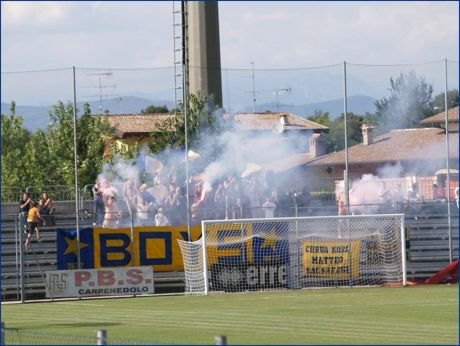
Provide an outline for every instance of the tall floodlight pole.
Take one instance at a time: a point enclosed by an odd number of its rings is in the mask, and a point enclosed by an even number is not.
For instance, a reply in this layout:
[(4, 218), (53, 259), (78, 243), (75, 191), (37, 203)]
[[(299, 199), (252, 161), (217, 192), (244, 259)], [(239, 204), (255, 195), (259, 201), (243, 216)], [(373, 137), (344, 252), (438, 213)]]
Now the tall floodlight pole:
[(80, 270), (81, 259), (80, 252), (80, 240), (79, 217), (79, 201), (78, 178), (77, 155), (77, 141), (76, 118), (76, 109), (77, 105), (76, 100), (76, 79), (75, 66), (73, 66), (73, 123), (74, 157), (74, 164), (75, 196), (75, 205), (76, 221), (77, 243), (77, 266)]
[(449, 250), (449, 261), (451, 264), (453, 260), (452, 255), (452, 239), (451, 216), (450, 191), (450, 169), (449, 171), (450, 166), (449, 162), (450, 154), (449, 140), (448, 107), (448, 99), (447, 95), (448, 91), (448, 68), (447, 59), (445, 59), (445, 96), (444, 100), (445, 106), (445, 120), (446, 142), (446, 158), (447, 180), (447, 195), (448, 217), (448, 228)]
[(347, 213), (348, 215), (350, 210), (349, 201), (349, 183), (348, 156), (348, 152), (347, 129), (347, 88), (346, 65), (346, 60), (343, 65), (344, 87), (344, 135), (345, 157), (345, 161), (344, 182), (345, 202)]

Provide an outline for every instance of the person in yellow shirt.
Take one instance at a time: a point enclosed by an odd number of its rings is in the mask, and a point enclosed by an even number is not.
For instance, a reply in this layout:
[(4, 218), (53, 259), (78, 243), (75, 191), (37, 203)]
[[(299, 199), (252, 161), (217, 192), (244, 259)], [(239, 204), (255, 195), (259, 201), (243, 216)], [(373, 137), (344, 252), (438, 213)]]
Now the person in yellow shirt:
[(42, 220), (43, 224), (44, 225), (45, 225), (45, 221), (42, 216), (41, 216), (38, 208), (38, 204), (37, 202), (33, 202), (32, 204), (32, 208), (29, 210), (27, 219), (28, 229), (28, 233), (27, 238), (24, 245), (27, 250), (29, 247), (30, 240), (32, 236), (33, 231), (35, 230), (37, 238), (37, 241), (40, 241), (40, 235), (38, 226), (39, 220)]

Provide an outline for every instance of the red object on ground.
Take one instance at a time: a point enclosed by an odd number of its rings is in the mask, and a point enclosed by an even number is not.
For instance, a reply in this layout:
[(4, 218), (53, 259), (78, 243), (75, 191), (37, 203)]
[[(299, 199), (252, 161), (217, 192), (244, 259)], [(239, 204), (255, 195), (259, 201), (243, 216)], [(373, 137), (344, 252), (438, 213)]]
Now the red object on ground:
[(425, 280), (424, 284), (438, 284), (442, 282), (454, 283), (458, 283), (459, 260), (457, 260), (452, 263), (431, 277)]
[(414, 285), (428, 284), (451, 283), (458, 283), (459, 260), (457, 260), (452, 263), (429, 278), (424, 281), (407, 281), (407, 285), (411, 286)]

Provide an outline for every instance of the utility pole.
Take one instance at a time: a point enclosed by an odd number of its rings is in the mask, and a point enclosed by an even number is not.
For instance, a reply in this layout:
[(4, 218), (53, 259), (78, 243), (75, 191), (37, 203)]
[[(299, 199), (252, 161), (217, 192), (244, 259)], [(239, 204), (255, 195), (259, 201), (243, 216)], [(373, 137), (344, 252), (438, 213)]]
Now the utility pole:
[(252, 83), (253, 89), (252, 87), (253, 101), (253, 113), (257, 112), (256, 111), (256, 100), (255, 93), (256, 95), (255, 86), (255, 74), (254, 63), (255, 62), (251, 61), (252, 67)]

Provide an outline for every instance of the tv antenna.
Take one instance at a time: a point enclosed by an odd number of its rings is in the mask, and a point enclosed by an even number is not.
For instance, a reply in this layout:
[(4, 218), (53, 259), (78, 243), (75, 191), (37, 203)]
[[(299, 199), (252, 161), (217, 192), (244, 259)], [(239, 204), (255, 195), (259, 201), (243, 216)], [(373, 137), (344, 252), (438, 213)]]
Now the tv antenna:
[(255, 87), (255, 74), (254, 63), (253, 61), (249, 62), (252, 64), (252, 75), (249, 77), (252, 78), (252, 91), (247, 91), (245, 92), (250, 93), (252, 94), (253, 112), (254, 114), (256, 111), (256, 92), (257, 94)]
[[(102, 83), (102, 79), (103, 77), (110, 78), (112, 77), (112, 72), (102, 72), (104, 73), (100, 73), (86, 74), (89, 76), (97, 76), (99, 80), (99, 85), (92, 88), (99, 88), (99, 94), (97, 95), (92, 95), (92, 97), (99, 97), (99, 114), (103, 114), (102, 100), (102, 96), (108, 97), (111, 96), (117, 96), (115, 95), (103, 94), (101, 89), (112, 88), (116, 88), (116, 84), (110, 85), (103, 85)], [(121, 97), (117, 97), (117, 100), (121, 100)]]
[(276, 95), (276, 112), (279, 112), (279, 95), (284, 93), (288, 93), (288, 95), (291, 91), (291, 88), (289, 87), (287, 88), (283, 88), (281, 89), (277, 88), (273, 89), (273, 94)]

